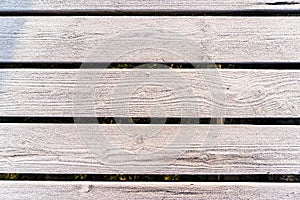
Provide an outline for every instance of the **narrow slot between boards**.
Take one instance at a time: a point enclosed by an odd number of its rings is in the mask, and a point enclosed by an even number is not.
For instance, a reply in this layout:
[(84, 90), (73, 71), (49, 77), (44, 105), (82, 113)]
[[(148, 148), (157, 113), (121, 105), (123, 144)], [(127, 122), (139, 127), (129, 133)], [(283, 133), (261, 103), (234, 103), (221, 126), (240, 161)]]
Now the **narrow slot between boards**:
[[(9, 11), (5, 10), (0, 10), (0, 16), (17, 16), (21, 17), (32, 16), (230, 16), (234, 17), (245, 16), (281, 16), (300, 16), (299, 10), (295, 9), (275, 9), (274, 6), (287, 6), (283, 4), (267, 3), (264, 5), (268, 6), (268, 9), (260, 10), (256, 9), (238, 10), (217, 10), (219, 9), (211, 10), (163, 10), (135, 9), (128, 10), (116, 9), (112, 10), (94, 9), (90, 9), (80, 10), (76, 9), (72, 10), (49, 10), (13, 10)], [(295, 4), (287, 4), (290, 6)]]
[(84, 65), (84, 69), (88, 68), (97, 69), (126, 69), (141, 68), (141, 66), (150, 66), (156, 69), (160, 69), (162, 65), (166, 68), (181, 69), (209, 69), (213, 68), (222, 69), (263, 69), (286, 70), (295, 70), (300, 69), (300, 63), (0, 63), (0, 69), (10, 69), (14, 68), (19, 69), (74, 69), (80, 69)]
[(118, 181), (129, 182), (192, 182), (300, 182), (300, 175), (296, 174), (280, 174), (272, 175), (266, 174), (244, 175), (227, 175), (222, 174), (214, 175), (176, 175), (172, 174), (158, 175), (128, 174), (38, 174), (4, 173), (0, 173), (0, 180), (9, 180), (32, 181), (113, 181), (120, 182)]
[[(95, 120), (99, 124), (221, 124), (217, 122), (219, 118), (146, 118), (130, 117), (126, 118), (122, 117), (97, 117), (96, 119), (91, 117), (82, 117), (75, 121), (73, 117), (8, 117), (2, 116), (0, 119), (0, 124), (3, 123), (43, 123), (66, 124), (71, 124), (80, 122), (84, 124), (95, 124)], [(225, 118), (223, 123), (228, 125), (233, 124), (238, 125), (236, 124), (247, 125), (245, 124), (254, 125), (300, 125), (300, 118)]]

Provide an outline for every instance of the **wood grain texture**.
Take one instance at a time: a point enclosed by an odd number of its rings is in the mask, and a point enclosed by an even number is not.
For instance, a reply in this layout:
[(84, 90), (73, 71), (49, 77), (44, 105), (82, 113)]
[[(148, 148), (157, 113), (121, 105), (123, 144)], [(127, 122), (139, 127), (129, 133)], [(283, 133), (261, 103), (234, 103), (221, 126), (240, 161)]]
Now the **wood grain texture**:
[(0, 10), (3, 11), (53, 11), (62, 12), (71, 11), (108, 12), (118, 13), (129, 12), (194, 12), (217, 11), (254, 11), (261, 10), (265, 11), (270, 10), (290, 10), (298, 11), (300, 8), (300, 1), (298, 0), (279, 1), (273, 0), (215, 0), (211, 1), (199, 0), (162, 0), (158, 1), (154, 0), (112, 0), (97, 1), (93, 0), (78, 1), (70, 0), (59, 1), (55, 0), (2, 0), (0, 3)]
[(197, 199), (201, 200), (212, 199), (230, 199), (234, 200), (243, 199), (250, 199), (254, 198), (262, 200), (272, 199), (293, 200), (298, 200), (300, 193), (300, 183), (214, 183), (210, 182), (200, 183), (191, 182), (183, 183), (149, 183), (141, 182), (137, 183), (105, 182), (27, 182), (18, 182), (14, 181), (8, 182), (0, 181), (0, 195), (1, 199), (13, 200), (18, 199), (26, 200), (29, 199), (46, 199), (44, 200), (53, 199), (117, 199), (115, 200), (131, 199), (135, 200), (148, 199), (154, 200), (159, 199)]
[(88, 124), (0, 124), (0, 173), (7, 173), (82, 174), (193, 174), (300, 174), (300, 126), (273, 126), (229, 125), (132, 125), (121, 124), (111, 125)]
[(84, 117), (192, 117), (224, 118), (231, 117), (300, 117), (300, 71), (296, 70), (240, 70), (188, 69), (182, 69), (176, 70), (164, 69), (88, 69), (83, 65), (81, 69), (0, 69), (0, 76), (1, 80), (0, 87), (0, 116), (5, 116)]
[(0, 17), (0, 61), (41, 62), (104, 62), (108, 63), (115, 62), (187, 62), (193, 63), (202, 62), (225, 62), (229, 63), (236, 62), (300, 62), (300, 17), (295, 17), (103, 17)]

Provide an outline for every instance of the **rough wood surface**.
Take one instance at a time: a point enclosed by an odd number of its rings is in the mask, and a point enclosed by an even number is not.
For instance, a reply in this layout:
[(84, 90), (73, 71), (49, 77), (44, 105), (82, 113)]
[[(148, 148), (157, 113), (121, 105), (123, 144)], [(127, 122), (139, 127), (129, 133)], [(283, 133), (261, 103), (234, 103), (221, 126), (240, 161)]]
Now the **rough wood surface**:
[(58, 11), (62, 12), (71, 11), (108, 12), (118, 13), (129, 12), (194, 12), (219, 11), (264, 11), (281, 10), (298, 11), (300, 8), (300, 1), (298, 0), (279, 1), (275, 0), (216, 0), (212, 1), (202, 0), (159, 0), (161, 1), (153, 0), (107, 0), (103, 1), (88, 0), (82, 1), (66, 0), (62, 1), (52, 0), (1, 0), (0, 5), (0, 11)]
[(300, 71), (296, 70), (246, 70), (182, 69), (175, 70), (169, 69), (86, 69), (84, 65), (81, 69), (0, 69), (0, 76), (1, 80), (0, 87), (0, 116), (25, 116), (88, 117), (209, 117), (216, 118), (231, 117), (300, 117)]
[(295, 200), (299, 199), (300, 193), (300, 183), (215, 183), (211, 182), (197, 183), (193, 182), (181, 183), (150, 183), (140, 182), (136, 183), (106, 182), (18, 182), (14, 181), (10, 182), (1, 181), (0, 184), (0, 198), (9, 200), (18, 199), (41, 199), (45, 200), (52, 199), (117, 199), (115, 200), (131, 199), (135, 200), (148, 199), (154, 200), (159, 199), (197, 199), (201, 200), (212, 199), (230, 199), (234, 200), (249, 199), (253, 198), (263, 200), (275, 199), (290, 200)]
[(90, 17), (84, 16), (81, 17), (0, 17), (0, 61), (45, 62), (140, 62), (213, 62), (225, 62), (229, 63), (236, 62), (300, 62), (300, 17), (146, 17)]
[(121, 124), (111, 125), (86, 124), (0, 124), (0, 173), (37, 173), (90, 174), (94, 173), (101, 174), (213, 174), (300, 174), (300, 126), (273, 126), (229, 125), (132, 125)]

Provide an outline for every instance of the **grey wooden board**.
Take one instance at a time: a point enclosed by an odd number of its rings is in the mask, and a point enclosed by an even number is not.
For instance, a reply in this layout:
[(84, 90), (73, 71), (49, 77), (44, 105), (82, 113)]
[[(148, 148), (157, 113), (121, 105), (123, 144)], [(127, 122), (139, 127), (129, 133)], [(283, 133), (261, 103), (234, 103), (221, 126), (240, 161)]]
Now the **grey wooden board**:
[(160, 199), (201, 199), (205, 200), (210, 199), (230, 199), (234, 200), (243, 199), (251, 199), (253, 198), (263, 200), (271, 199), (294, 200), (299, 199), (300, 193), (300, 183), (294, 183), (218, 183), (208, 182), (198, 183), (194, 182), (178, 183), (166, 183), (132, 182), (128, 183), (116, 182), (60, 182), (14, 181), (0, 181), (0, 199), (20, 199), (24, 200), (31, 199), (81, 199), (114, 199), (118, 200), (129, 199), (137, 200), (144, 199), (149, 199), (153, 200)]
[(121, 17), (88, 17), (0, 17), (0, 61), (11, 62), (84, 62), (174, 62), (212, 62), (300, 62), (300, 17), (146, 17)]
[(279, 1), (275, 0), (216, 0), (212, 1), (198, 0), (159, 0), (161, 1), (153, 0), (149, 0), (145, 1), (141, 0), (117, 0), (119, 1), (111, 0), (100, 1), (90, 0), (81, 1), (67, 0), (62, 1), (52, 0), (2, 0), (0, 3), (0, 10), (3, 11), (72, 11), (83, 11), (112, 12), (116, 13), (123, 12), (162, 12), (164, 11), (169, 12), (178, 11), (182, 12), (217, 11), (251, 11), (264, 10), (262, 11), (271, 10), (291, 10), (298, 11), (300, 8), (300, 1), (298, 0)]
[(0, 116), (4, 116), (85, 117), (204, 117), (212, 118), (217, 117), (300, 117), (300, 70), (251, 70), (181, 69), (174, 70), (168, 69), (87, 69), (85, 65), (80, 69), (0, 69)]
[(111, 125), (89, 124), (0, 124), (0, 173), (21, 173), (72, 174), (76, 173), (81, 174), (100, 173), (109, 174), (270, 174), (300, 174), (300, 126), (275, 126), (229, 125), (147, 125), (133, 125), (119, 124)]

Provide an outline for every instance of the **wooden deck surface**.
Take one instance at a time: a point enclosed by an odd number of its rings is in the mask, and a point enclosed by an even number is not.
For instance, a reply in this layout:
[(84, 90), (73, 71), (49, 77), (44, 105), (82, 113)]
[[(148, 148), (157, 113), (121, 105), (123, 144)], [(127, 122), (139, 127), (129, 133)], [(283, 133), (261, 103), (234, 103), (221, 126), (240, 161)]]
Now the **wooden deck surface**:
[(141, 63), (150, 62), (175, 62), (194, 63), (207, 62), (212, 63), (275, 62), (300, 62), (300, 25), (300, 17), (220, 17), (208, 16), (204, 17), (184, 16), (171, 17), (135, 16), (102, 16), (42, 17), (0, 17), (0, 61), (5, 62), (103, 62), (107, 63), (116, 62), (137, 62)]
[[(300, 61), (300, 0), (287, 1), (265, 0), (215, 0), (211, 1), (197, 0), (105, 0), (101, 1), (87, 0), (1, 0), (0, 5), (0, 65), (6, 63), (82, 63), (81, 69), (15, 69), (0, 69), (0, 118), (17, 120), (21, 117), (74, 118), (76, 124), (38, 123), (0, 123), (0, 173), (20, 173), (57, 175), (70, 174), (126, 174), (157, 175), (165, 174), (192, 175), (300, 175), (300, 125), (227, 125), (197, 124), (197, 118), (235, 118), (279, 118), (283, 120), (300, 117), (300, 71), (288, 68), (289, 64), (297, 65)], [(220, 183), (206, 182), (171, 183), (163, 182), (126, 182), (6, 181), (0, 180), (0, 199), (251, 199), (299, 199), (300, 183), (227, 182)], [(111, 62), (124, 63), (191, 63), (196, 69), (187, 70), (157, 69), (120, 70), (104, 69), (85, 69), (101, 62), (100, 68), (106, 68)], [(153, 119), (169, 117), (193, 120), (191, 124), (132, 124), (98, 124), (96, 117), (149, 117)], [(253, 63), (253, 69), (204, 69), (218, 66), (222, 63)], [(282, 64), (287, 70), (254, 69), (257, 63), (269, 64), (273, 63)]]
[(93, 124), (0, 124), (0, 173), (15, 173), (72, 174), (192, 174), (298, 174), (300, 167), (300, 126), (288, 126), (222, 125), (152, 125), (142, 124), (138, 125), (122, 124), (109, 125)]
[(273, 118), (280, 117), (299, 117), (300, 107), (300, 70), (262, 70), (224, 69), (220, 70), (214, 69), (106, 69), (88, 69), (83, 65), (81, 69), (0, 69), (0, 76), (2, 80), (0, 86), (0, 115), (4, 116), (61, 117), (175, 117), (205, 118), (224, 117), (238, 118), (269, 117)]
[(280, 10), (291, 11), (298, 11), (300, 8), (300, 1), (298, 0), (279, 1), (273, 0), (215, 0), (211, 1), (201, 0), (159, 0), (161, 1), (153, 0), (142, 1), (140, 0), (105, 0), (101, 1), (89, 0), (82, 1), (66, 0), (62, 1), (52, 0), (2, 0), (0, 3), (0, 10), (13, 12), (18, 11), (24, 11), (28, 12), (36, 11), (43, 12), (47, 11), (58, 12), (78, 11), (89, 12), (112, 13), (114, 14), (128, 12), (137, 12), (141, 13), (158, 12), (190, 12), (192, 13), (213, 11), (211, 12), (222, 11), (274, 11)]
[(2, 182), (0, 184), (0, 196), (6, 199), (44, 199), (46, 200), (55, 198), (58, 199), (117, 199), (115, 200), (131, 199), (135, 200), (148, 199), (154, 200), (159, 199), (186, 199), (190, 200), (195, 199), (203, 200), (210, 199), (230, 199), (234, 200), (243, 199), (249, 199), (256, 198), (261, 200), (278, 199), (287, 200), (298, 199), (300, 192), (300, 184), (298, 183), (285, 184), (279, 183), (146, 183), (142, 182), (134, 183), (102, 182), (18, 182)]

